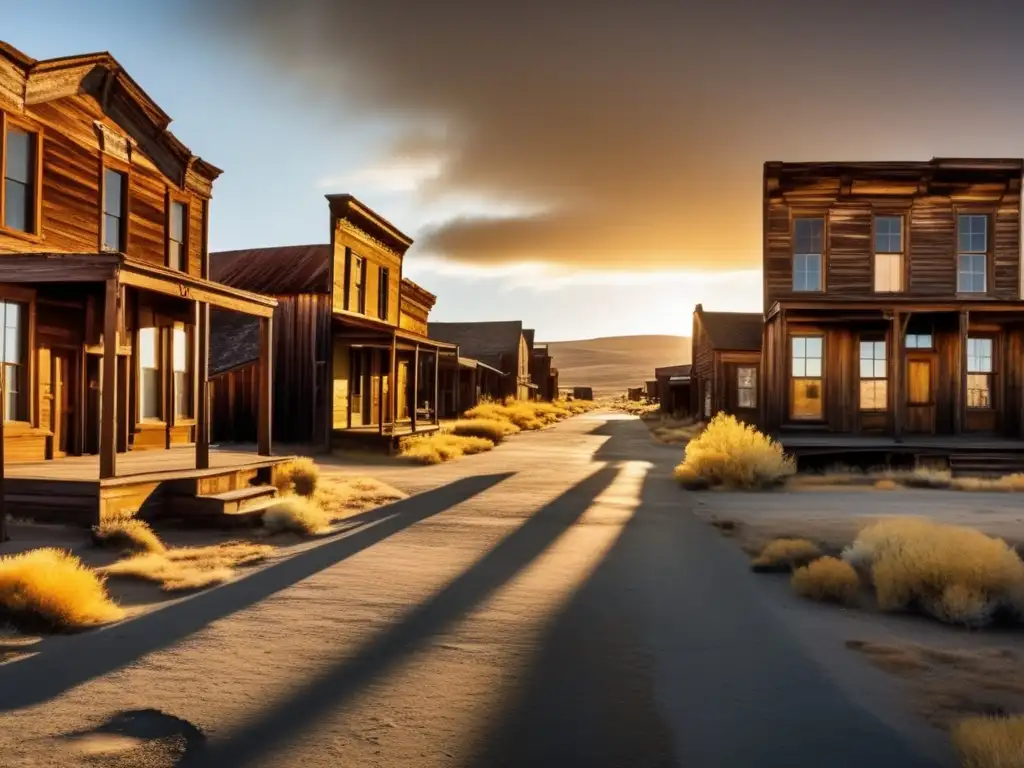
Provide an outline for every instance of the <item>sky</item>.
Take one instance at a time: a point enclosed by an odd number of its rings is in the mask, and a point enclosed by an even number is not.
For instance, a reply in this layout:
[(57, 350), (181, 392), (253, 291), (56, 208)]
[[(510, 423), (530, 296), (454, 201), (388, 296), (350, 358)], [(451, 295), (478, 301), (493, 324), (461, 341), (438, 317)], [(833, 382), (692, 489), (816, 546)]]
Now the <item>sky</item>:
[(1024, 10), (1008, 0), (937, 3), (918, 0), (862, 0), (854, 5), (804, 1), (526, 0), (359, 0), (174, 0), (168, 3), (64, 0), (0, 1), (4, 39), (37, 59), (108, 49), (174, 120), (171, 130), (196, 153), (223, 169), (211, 208), (211, 249), (217, 250), (328, 241), (327, 193), (351, 192), (416, 239), (405, 261), (405, 274), (439, 296), (432, 320), (522, 320), (547, 341), (629, 334), (688, 334), (695, 303), (714, 310), (761, 311), (761, 176), (764, 160), (916, 160), (939, 156), (1021, 156), (1024, 152)]

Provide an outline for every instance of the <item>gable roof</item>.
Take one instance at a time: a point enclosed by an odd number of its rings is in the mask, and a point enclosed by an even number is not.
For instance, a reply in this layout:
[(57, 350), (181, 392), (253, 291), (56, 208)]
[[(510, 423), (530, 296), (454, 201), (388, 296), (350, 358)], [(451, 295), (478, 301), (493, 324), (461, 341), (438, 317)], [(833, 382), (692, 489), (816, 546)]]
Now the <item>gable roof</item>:
[(518, 359), (519, 345), (523, 332), (522, 321), (493, 321), (487, 322), (443, 323), (429, 322), (428, 327), (428, 334), (430, 338), (459, 345), (460, 355), (477, 359), (491, 366), (500, 367), (502, 354), (510, 355), (514, 359)]
[(700, 317), (701, 323), (712, 349), (738, 351), (760, 351), (762, 346), (762, 337), (764, 322), (763, 315), (759, 313), (707, 312), (698, 303), (695, 313)]
[(0, 40), (0, 58), (14, 66), (0, 69), (0, 93), (13, 100), (22, 108), (87, 92), (99, 101), (105, 113), (126, 130), (135, 141), (168, 177), (202, 195), (210, 196), (213, 182), (223, 173), (220, 169), (196, 156), (167, 129), (172, 120), (107, 51), (37, 60)]
[(247, 290), (270, 295), (290, 295), (306, 293), (330, 293), (330, 245), (319, 245), (286, 246), (215, 252), (210, 254), (210, 276), (212, 280)]

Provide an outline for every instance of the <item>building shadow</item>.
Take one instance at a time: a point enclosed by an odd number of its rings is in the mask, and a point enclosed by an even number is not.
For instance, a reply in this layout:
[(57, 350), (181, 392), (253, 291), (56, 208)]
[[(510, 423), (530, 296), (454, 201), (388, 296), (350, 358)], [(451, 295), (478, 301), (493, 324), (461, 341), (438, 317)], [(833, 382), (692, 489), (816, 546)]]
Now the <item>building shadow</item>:
[(475, 610), (539, 556), (585, 513), (595, 499), (614, 481), (619, 469), (605, 465), (539, 510), (439, 592), (413, 609), (404, 617), (295, 693), (258, 714), (242, 728), (222, 741), (208, 742), (204, 750), (191, 755), (181, 762), (182, 766), (243, 765), (297, 738), (325, 715), (342, 707), (374, 681), (383, 677), (434, 637)]
[(28, 658), (0, 667), (0, 711), (9, 711), (43, 703), (74, 687), (130, 664), (146, 655), (171, 646), (215, 621), (247, 608), (386, 539), (418, 522), (443, 512), (493, 487), (515, 473), (501, 473), (461, 479), (443, 487), (368, 512), (354, 519), (363, 525), (349, 529), (339, 537), (286, 559), (232, 582), (132, 620), (82, 635), (50, 638), (34, 648), (40, 652)]

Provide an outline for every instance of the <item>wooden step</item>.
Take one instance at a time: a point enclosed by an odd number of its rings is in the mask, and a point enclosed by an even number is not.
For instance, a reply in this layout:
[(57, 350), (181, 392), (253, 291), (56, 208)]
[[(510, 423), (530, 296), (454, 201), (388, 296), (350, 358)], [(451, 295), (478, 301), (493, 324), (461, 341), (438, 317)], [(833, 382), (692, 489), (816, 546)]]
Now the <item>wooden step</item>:
[(217, 527), (254, 526), (260, 524), (263, 510), (277, 499), (277, 489), (271, 485), (258, 485), (235, 489), (217, 494), (192, 496), (177, 496), (167, 501), (165, 516), (183, 524), (194, 524)]
[(1018, 453), (968, 453), (950, 455), (950, 467), (953, 474), (957, 476), (965, 475), (976, 476), (1001, 476), (1024, 472), (1024, 454)]

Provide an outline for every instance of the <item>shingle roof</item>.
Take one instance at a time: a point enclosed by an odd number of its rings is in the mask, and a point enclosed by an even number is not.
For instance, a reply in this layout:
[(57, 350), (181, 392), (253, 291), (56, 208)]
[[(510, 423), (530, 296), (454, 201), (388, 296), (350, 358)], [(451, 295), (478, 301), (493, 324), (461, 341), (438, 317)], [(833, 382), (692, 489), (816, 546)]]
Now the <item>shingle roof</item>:
[(434, 339), (459, 345), (461, 355), (474, 358), (483, 362), (490, 366), (501, 368), (501, 355), (508, 355), (511, 360), (518, 360), (519, 340), (523, 333), (522, 321), (495, 321), (491, 322), (442, 323), (431, 322), (428, 325), (428, 336)]
[(210, 374), (214, 375), (259, 359), (259, 318), (232, 311), (214, 309), (211, 310), (210, 345)]
[(210, 254), (210, 265), (211, 279), (232, 286), (269, 295), (292, 295), (306, 293), (329, 293), (331, 250), (328, 244), (287, 246), (215, 252)]
[(683, 364), (678, 365), (659, 367), (655, 368), (655, 377), (672, 376), (688, 376), (691, 374), (692, 366), (691, 364)]
[(698, 313), (711, 347), (720, 350), (747, 351), (760, 351), (762, 346), (763, 316), (759, 313), (709, 312), (698, 309)]

